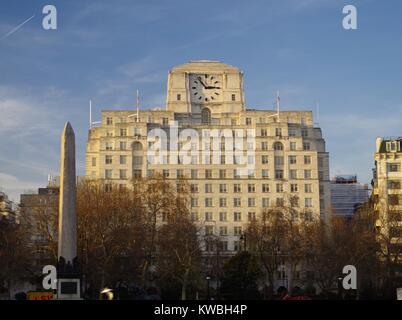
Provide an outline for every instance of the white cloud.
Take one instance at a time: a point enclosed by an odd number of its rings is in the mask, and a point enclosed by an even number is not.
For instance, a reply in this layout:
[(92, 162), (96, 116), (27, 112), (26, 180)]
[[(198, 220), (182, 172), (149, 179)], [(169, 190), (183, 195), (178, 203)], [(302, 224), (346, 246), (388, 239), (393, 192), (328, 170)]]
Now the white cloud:
[(0, 173), (0, 190), (4, 191), (8, 195), (11, 200), (15, 202), (19, 202), (19, 195), (22, 193), (33, 190), (36, 190), (38, 185), (40, 185), (40, 182), (34, 181), (25, 180), (21, 180), (15, 176), (1, 172)]

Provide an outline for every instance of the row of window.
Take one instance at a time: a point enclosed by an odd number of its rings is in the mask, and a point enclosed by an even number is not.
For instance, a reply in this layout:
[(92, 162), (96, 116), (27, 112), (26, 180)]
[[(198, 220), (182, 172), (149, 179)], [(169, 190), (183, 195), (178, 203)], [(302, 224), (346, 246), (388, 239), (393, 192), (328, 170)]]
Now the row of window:
[[(244, 222), (243, 219), (242, 212), (234, 212), (232, 217), (228, 218), (227, 212), (219, 212), (219, 222)], [(302, 212), (304, 213), (293, 212), (291, 218), (295, 221), (299, 219), (310, 220), (312, 219), (312, 213), (309, 211)], [(215, 222), (216, 220), (213, 212), (204, 212), (204, 222)], [(247, 212), (247, 221), (249, 222), (256, 221), (257, 217), (255, 212)], [(191, 219), (193, 222), (197, 222), (201, 220), (198, 212), (191, 212)], [(226, 232), (219, 232), (220, 235), (228, 235), (226, 226), (220, 226), (220, 230), (225, 230)], [(241, 226), (234, 226), (234, 235), (239, 234), (235, 231), (241, 229)], [(162, 221), (167, 221), (167, 216), (162, 217)], [(207, 226), (209, 230), (215, 226)]]
[[(210, 197), (206, 197), (208, 198), (204, 198), (204, 207), (215, 207), (214, 198)], [(309, 208), (313, 207), (313, 198), (304, 198), (304, 207)], [(218, 202), (219, 207), (228, 207), (228, 198), (219, 198), (219, 204)], [(261, 207), (265, 208), (270, 206), (270, 199), (263, 197), (261, 200)], [(233, 198), (233, 207), (242, 207), (242, 198)], [(247, 207), (256, 207), (256, 198), (247, 198)], [(191, 207), (199, 207), (199, 199), (192, 196), (191, 201)], [(295, 196), (290, 203), (292, 207), (299, 207), (299, 199)], [(284, 206), (284, 198), (276, 198), (275, 206)]]
[[(314, 179), (312, 175), (312, 170), (303, 170), (303, 176), (298, 175), (299, 170), (294, 170), (289, 170), (288, 179), (292, 180), (301, 179)], [(281, 180), (285, 180), (284, 170), (274, 170), (274, 179)], [(118, 174), (119, 179), (127, 179), (128, 177), (127, 172), (129, 171), (126, 169), (118, 169), (119, 176)], [(241, 169), (233, 169), (233, 179), (239, 179), (244, 176), (241, 171)], [(113, 169), (105, 169), (104, 179), (111, 179), (115, 178), (113, 175)], [(269, 173), (268, 169), (262, 169), (261, 172), (261, 179), (269, 179)], [(188, 177), (184, 174), (184, 170), (176, 170), (176, 178), (186, 178)], [(212, 170), (207, 169), (203, 178), (208, 179), (213, 179)], [(226, 173), (226, 170), (220, 170), (219, 175), (219, 179), (225, 179), (229, 178)], [(142, 170), (133, 170), (133, 177), (137, 178), (142, 177)], [(161, 171), (165, 178), (170, 178), (170, 170), (165, 169)], [(247, 175), (248, 178), (255, 178), (256, 176), (254, 170), (250, 170)], [(151, 169), (147, 171), (147, 177), (153, 177), (156, 171)], [(318, 180), (324, 180), (324, 175), (322, 171), (318, 171)], [(198, 175), (192, 169), (191, 179), (199, 179)]]
[[(271, 118), (267, 118), (261, 117), (259, 119), (255, 119), (247, 117), (245, 120), (245, 125), (253, 125), (254, 123), (258, 123), (262, 124), (269, 123), (269, 120), (273, 120)], [(297, 131), (297, 128), (289, 126), (288, 130), (289, 136), (296, 135)], [(106, 117), (106, 126), (112, 126), (114, 122), (113, 117)], [(169, 125), (169, 117), (162, 117), (162, 125)], [(299, 123), (303, 125), (307, 124), (305, 118), (301, 118), (300, 120), (293, 121), (293, 123)], [(127, 123), (127, 118), (125, 117), (118, 117), (118, 123)], [(301, 135), (306, 135), (307, 137), (308, 132), (306, 128), (301, 128)], [(233, 118), (231, 123), (236, 126), (239, 122), (239, 119)], [(147, 121), (152, 123), (155, 120), (149, 115)], [(282, 128), (276, 128), (276, 134), (281, 133)], [(232, 101), (236, 101), (235, 93), (231, 95)], [(181, 96), (179, 93), (177, 96), (177, 100), (181, 101)], [(288, 123), (292, 123), (292, 119), (288, 118), (287, 121)], [(133, 121), (137, 122), (137, 118), (135, 114)]]
[[(213, 184), (204, 184), (204, 193), (213, 193), (215, 192)], [(243, 189), (241, 184), (233, 184), (232, 189), (232, 193), (242, 193)], [(256, 184), (248, 184), (247, 188), (243, 188), (249, 193), (256, 193)], [(265, 193), (270, 192), (270, 184), (262, 183), (260, 192)], [(219, 184), (219, 193), (228, 193), (228, 184)], [(312, 193), (313, 191), (312, 184), (304, 184), (304, 193)], [(276, 183), (276, 193), (280, 193), (284, 192), (284, 185), (281, 183)], [(199, 193), (199, 184), (191, 184), (191, 193)], [(290, 192), (299, 192), (299, 184), (290, 184)]]
[[(228, 144), (224, 142), (219, 142), (219, 148), (215, 150), (228, 151), (230, 150), (234, 151), (234, 143)], [(214, 143), (209, 142), (205, 142), (204, 145), (203, 151), (214, 151)], [(280, 142), (275, 142), (273, 145), (273, 150), (278, 151), (284, 150), (284, 145)], [(269, 143), (266, 141), (262, 141), (260, 144), (260, 151), (268, 151)], [(194, 142), (189, 145), (190, 149), (189, 151), (199, 151), (199, 143)], [(297, 151), (297, 142), (291, 141), (289, 145), (289, 151)], [(127, 141), (119, 141), (119, 150), (127, 150)], [(141, 151), (142, 147), (141, 143), (133, 143), (133, 151)], [(310, 142), (303, 142), (303, 150), (306, 151), (311, 150), (311, 146)], [(113, 142), (105, 142), (105, 150), (113, 150)], [(183, 149), (185, 145), (191, 142), (184, 143), (178, 142), (178, 150), (186, 150), (188, 149)], [(254, 142), (247, 142), (247, 150), (254, 150)], [(148, 148), (153, 150), (154, 142), (148, 142)], [(157, 148), (155, 151), (159, 151)]]
[[(303, 176), (301, 177), (296, 173), (301, 170), (289, 170), (288, 179), (292, 180), (301, 179), (314, 179), (312, 175), (312, 170), (303, 170)], [(274, 179), (281, 180), (285, 180), (284, 170), (275, 170), (274, 175)], [(126, 169), (118, 169), (118, 179), (127, 179), (128, 177), (127, 172), (129, 171)], [(115, 178), (113, 175), (113, 169), (105, 169), (104, 179), (111, 179)], [(239, 179), (244, 176), (240, 169), (234, 169), (233, 174), (233, 179)], [(261, 179), (269, 179), (269, 172), (266, 168), (261, 171)], [(176, 174), (177, 178), (187, 178), (183, 170), (177, 170)], [(137, 178), (142, 177), (142, 170), (133, 170), (133, 177)], [(205, 170), (205, 179), (213, 179), (212, 170)], [(161, 172), (165, 178), (170, 178), (170, 172), (167, 168)], [(249, 178), (255, 178), (256, 176), (254, 170), (250, 170), (247, 176)], [(147, 173), (147, 177), (151, 177), (155, 175), (155, 170), (150, 169)], [(220, 171), (219, 179), (224, 179), (228, 178), (227, 174)], [(323, 181), (324, 176), (322, 171), (319, 171), (318, 179)], [(192, 175), (190, 179), (198, 179), (198, 175)]]
[[(284, 165), (285, 161), (285, 156), (274, 156), (274, 166)], [(297, 165), (297, 155), (289, 155), (288, 158), (288, 163), (291, 165)], [(141, 165), (143, 157), (141, 156), (133, 156), (133, 163), (137, 165)], [(260, 160), (261, 164), (269, 164), (269, 155), (261, 155)], [(233, 156), (233, 164), (242, 164), (243, 162), (242, 160), (243, 156)], [(105, 155), (105, 164), (113, 164), (113, 155)], [(119, 155), (119, 164), (127, 164), (127, 155)], [(304, 165), (311, 165), (311, 156), (305, 154), (304, 159)], [(220, 164), (226, 164), (226, 158), (228, 158), (224, 155), (220, 157)], [(247, 157), (247, 161), (250, 165), (254, 163), (254, 156)], [(195, 157), (195, 161), (191, 161), (191, 165), (192, 164), (198, 164), (198, 156), (193, 156), (191, 160)], [(156, 157), (150, 156), (147, 158), (149, 163), (156, 163), (152, 159)], [(162, 163), (166, 164), (170, 163), (168, 158), (164, 159), (162, 157)], [(92, 166), (96, 166), (96, 157), (92, 157)], [(181, 161), (182, 157), (180, 155), (178, 158), (178, 163), (182, 163), (184, 161)], [(209, 158), (207, 162), (211, 162)], [(210, 158), (212, 156), (206, 156)], [(321, 159), (322, 162), (322, 158), (317, 158)]]

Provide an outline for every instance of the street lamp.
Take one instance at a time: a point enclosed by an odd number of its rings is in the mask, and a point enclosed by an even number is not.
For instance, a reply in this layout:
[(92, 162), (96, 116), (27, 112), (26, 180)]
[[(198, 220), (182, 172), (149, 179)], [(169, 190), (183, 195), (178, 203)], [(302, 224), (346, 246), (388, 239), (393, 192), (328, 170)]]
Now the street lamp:
[(210, 300), (210, 282), (211, 278), (210, 276), (206, 276), (207, 284), (207, 300)]

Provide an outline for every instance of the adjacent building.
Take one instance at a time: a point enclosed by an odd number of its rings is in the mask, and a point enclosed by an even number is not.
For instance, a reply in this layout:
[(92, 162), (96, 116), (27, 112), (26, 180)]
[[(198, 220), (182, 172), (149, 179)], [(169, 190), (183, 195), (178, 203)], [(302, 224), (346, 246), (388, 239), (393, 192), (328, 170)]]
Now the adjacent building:
[(210, 61), (192, 61), (174, 68), (168, 73), (166, 107), (145, 110), (132, 109), (122, 110), (103, 110), (100, 124), (95, 127), (91, 125), (88, 135), (86, 154), (86, 178), (105, 179), (113, 187), (124, 188), (130, 185), (130, 179), (137, 177), (151, 177), (158, 172), (174, 182), (179, 178), (187, 179), (192, 191), (191, 208), (192, 219), (203, 227), (205, 235), (215, 235), (220, 237), (223, 251), (231, 253), (240, 249), (243, 234), (248, 222), (270, 207), (288, 203), (290, 198), (297, 199), (291, 203), (305, 212), (307, 219), (330, 219), (330, 200), (329, 157), (320, 128), (314, 126), (312, 111), (280, 111), (278, 96), (276, 110), (246, 108), (243, 73), (237, 68), (220, 62)]
[(37, 193), (25, 194), (21, 194), (20, 199), (20, 205), (21, 223), (25, 224), (30, 233), (31, 246), (34, 253), (34, 259), (33, 264), (38, 265), (38, 271), (39, 273), (44, 265), (54, 262), (56, 252), (56, 248), (52, 246), (50, 239), (55, 239), (58, 221), (59, 186), (49, 182), (47, 187), (38, 189)]
[(393, 247), (399, 250), (402, 250), (402, 151), (401, 147), (402, 141), (402, 137), (391, 137), (387, 138), (376, 138), (376, 151), (374, 155), (375, 163), (375, 167), (373, 170), (373, 191), (374, 209), (378, 218), (377, 223), (377, 227), (380, 232), (389, 239)]
[(367, 184), (362, 184), (357, 181), (357, 175), (336, 175), (331, 181), (331, 200), (332, 212), (333, 216), (343, 217), (347, 219), (351, 219), (356, 210), (358, 206), (368, 201), (370, 191)]
[(15, 222), (17, 219), (17, 211), (15, 206), (13, 202), (9, 199), (7, 194), (1, 191), (0, 192), (0, 218), (5, 218), (11, 221)]

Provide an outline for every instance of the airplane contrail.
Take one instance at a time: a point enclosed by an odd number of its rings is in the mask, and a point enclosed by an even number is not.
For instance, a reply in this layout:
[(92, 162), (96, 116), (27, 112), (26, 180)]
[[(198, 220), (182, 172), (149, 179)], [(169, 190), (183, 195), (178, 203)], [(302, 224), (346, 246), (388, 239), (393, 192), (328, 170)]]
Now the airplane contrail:
[(32, 16), (14, 28), (12, 30), (2, 37), (2, 39), (5, 39), (6, 38), (15, 32), (28, 22), (32, 19), (33, 19), (35, 15)]

